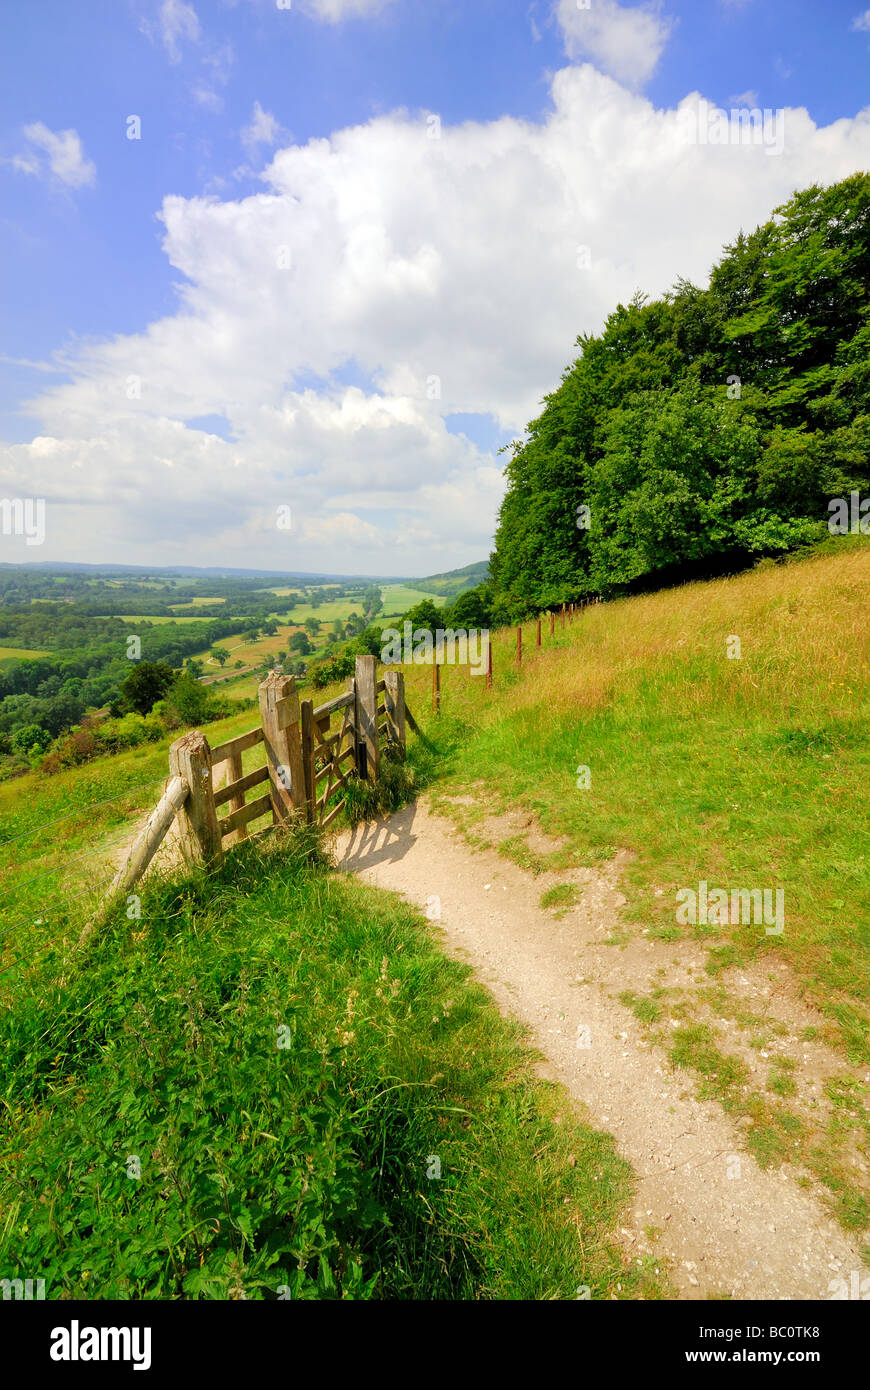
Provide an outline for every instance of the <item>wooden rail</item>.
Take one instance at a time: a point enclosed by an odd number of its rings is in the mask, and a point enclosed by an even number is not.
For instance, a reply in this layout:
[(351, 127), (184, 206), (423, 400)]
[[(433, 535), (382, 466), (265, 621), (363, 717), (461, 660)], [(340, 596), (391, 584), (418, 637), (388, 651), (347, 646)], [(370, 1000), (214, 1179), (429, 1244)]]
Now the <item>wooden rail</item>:
[[(383, 748), (394, 748), (404, 756), (408, 726), (429, 746), (405, 700), (404, 672), (391, 667), (379, 681), (375, 656), (358, 656), (346, 692), (314, 708), (312, 700), (299, 700), (294, 677), (273, 672), (258, 688), (260, 724), (212, 748), (200, 730), (184, 735), (169, 748), (170, 775), (162, 796), (129, 849), (102, 904), (104, 909), (130, 890), (148, 868), (171, 826), (176, 823), (180, 850), (186, 863), (213, 868), (221, 863), (225, 847), (247, 837), (250, 823), (269, 817), (271, 823), (256, 834), (303, 820), (326, 828), (342, 810), (350, 773), (367, 780), (377, 780)], [(562, 628), (592, 602), (602, 602), (598, 599), (562, 605), (559, 615)], [(264, 764), (244, 773), (241, 757), (263, 743)], [(433, 706), (441, 711), (441, 669), (436, 660), (433, 671)], [(491, 635), (487, 633), (486, 688), (493, 684)], [(516, 630), (516, 664), (523, 662), (522, 625)], [(542, 618), (536, 620), (535, 649), (542, 647)], [(549, 636), (555, 636), (557, 611), (549, 610)], [(81, 934), (80, 945), (94, 932), (96, 921), (90, 921)], [(246, 794), (266, 784), (268, 789), (250, 801)], [(218, 818), (217, 809), (226, 806), (229, 812)]]
[[(147, 870), (171, 826), (176, 825), (180, 851), (187, 866), (218, 867), (226, 847), (247, 837), (250, 824), (270, 816), (266, 830), (304, 820), (327, 828), (343, 808), (350, 773), (373, 781), (378, 775), (382, 745), (399, 748), (404, 755), (407, 725), (418, 727), (405, 703), (403, 673), (391, 669), (378, 682), (375, 656), (359, 656), (347, 692), (315, 708), (310, 700), (299, 700), (294, 677), (273, 673), (258, 687), (259, 725), (211, 748), (203, 732), (195, 730), (174, 742), (169, 751), (170, 776), (160, 799), (131, 846), (104, 899), (98, 917), (88, 922), (78, 942), (84, 945), (108, 909), (133, 887)], [(242, 755), (263, 743), (264, 764), (243, 773)], [(250, 801), (246, 794), (262, 786), (268, 788)], [(229, 812), (219, 817), (216, 811), (226, 806)]]

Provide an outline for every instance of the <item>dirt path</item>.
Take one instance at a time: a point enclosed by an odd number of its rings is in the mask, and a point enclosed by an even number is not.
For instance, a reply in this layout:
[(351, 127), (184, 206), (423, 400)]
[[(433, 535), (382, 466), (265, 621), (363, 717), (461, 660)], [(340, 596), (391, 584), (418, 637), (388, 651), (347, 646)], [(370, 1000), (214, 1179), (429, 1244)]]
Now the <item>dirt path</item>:
[(788, 1167), (761, 1170), (744, 1148), (739, 1124), (732, 1123), (717, 1103), (696, 1100), (692, 1080), (671, 1068), (664, 1052), (645, 1040), (644, 1029), (617, 997), (630, 981), (668, 953), (671, 980), (696, 976), (703, 959), (683, 942), (669, 946), (640, 938), (621, 950), (605, 943), (618, 926), (620, 858), (600, 870), (575, 870), (572, 877), (583, 886), (582, 905), (559, 919), (539, 905), (546, 877), (534, 877), (491, 849), (473, 851), (443, 816), (434, 815), (423, 800), (388, 819), (336, 837), (338, 867), (382, 888), (394, 890), (440, 918), (445, 948), (468, 962), (503, 1010), (524, 1022), (547, 1061), (546, 1074), (563, 1085), (598, 1127), (610, 1131), (637, 1175), (636, 1200), (620, 1237), (632, 1257), (654, 1252), (666, 1261), (681, 1298), (729, 1295), (739, 1299), (831, 1299), (837, 1279), (848, 1281), (854, 1270), (867, 1279), (857, 1248)]

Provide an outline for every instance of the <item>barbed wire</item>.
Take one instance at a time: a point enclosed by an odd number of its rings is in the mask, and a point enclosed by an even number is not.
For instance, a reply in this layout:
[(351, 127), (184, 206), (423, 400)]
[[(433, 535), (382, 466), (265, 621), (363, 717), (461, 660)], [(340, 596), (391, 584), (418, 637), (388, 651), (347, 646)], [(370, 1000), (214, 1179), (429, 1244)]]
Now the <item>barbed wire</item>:
[(0, 841), (0, 850), (30, 835), (36, 834), (39, 830), (49, 828), (80, 815), (85, 811), (98, 807), (112, 804), (135, 792), (153, 788), (166, 782), (166, 778), (162, 777), (148, 783), (138, 785), (121, 792), (115, 796), (104, 800), (86, 804), (67, 814), (52, 821), (43, 823), (38, 826), (23, 832), (6, 840)]
[(123, 833), (116, 838), (109, 840), (104, 840), (100, 845), (88, 850), (84, 850), (70, 858), (66, 858), (63, 864), (46, 870), (20, 882), (19, 886), (23, 889), (49, 875), (60, 872), (69, 865), (87, 857), (112, 850), (123, 844), (128, 840), (130, 832), (130, 825), (125, 825)]

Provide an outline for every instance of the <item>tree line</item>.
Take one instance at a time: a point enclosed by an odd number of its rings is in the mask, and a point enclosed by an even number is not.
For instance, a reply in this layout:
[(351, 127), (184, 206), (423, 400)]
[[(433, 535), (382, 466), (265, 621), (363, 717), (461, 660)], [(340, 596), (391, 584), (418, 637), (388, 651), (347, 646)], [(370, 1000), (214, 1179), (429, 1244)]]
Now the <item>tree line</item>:
[(612, 311), (601, 334), (578, 337), (580, 351), (510, 454), (488, 583), (479, 590), (491, 613), (509, 620), (559, 604), (728, 571), (825, 537), (830, 501), (867, 487), (870, 462), (870, 176), (860, 172), (830, 187), (811, 186), (777, 209), (770, 220), (727, 246), (705, 289), (680, 279), (672, 291), (651, 303), (641, 294)]

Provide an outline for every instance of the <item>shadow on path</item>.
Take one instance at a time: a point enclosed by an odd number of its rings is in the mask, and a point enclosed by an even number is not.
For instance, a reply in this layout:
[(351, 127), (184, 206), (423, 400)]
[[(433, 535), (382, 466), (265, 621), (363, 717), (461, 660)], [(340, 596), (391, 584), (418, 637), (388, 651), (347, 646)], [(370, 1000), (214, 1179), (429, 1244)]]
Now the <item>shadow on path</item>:
[(337, 841), (335, 847), (337, 867), (340, 871), (354, 873), (383, 864), (401, 861), (416, 842), (417, 836), (412, 829), (417, 815), (417, 803), (413, 802), (388, 816), (362, 823), (349, 832), (345, 832)]

